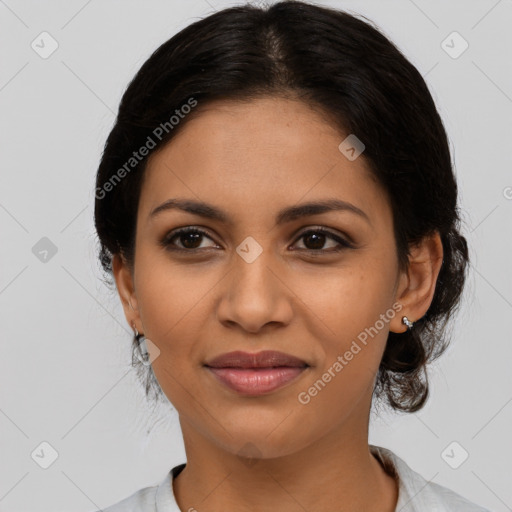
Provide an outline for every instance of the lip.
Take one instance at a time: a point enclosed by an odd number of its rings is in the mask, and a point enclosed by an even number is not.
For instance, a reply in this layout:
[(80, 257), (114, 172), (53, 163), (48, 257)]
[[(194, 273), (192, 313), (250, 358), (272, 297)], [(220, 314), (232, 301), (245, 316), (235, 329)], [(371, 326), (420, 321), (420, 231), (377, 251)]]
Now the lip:
[(264, 351), (257, 353), (250, 353), (238, 351), (222, 354), (204, 365), (220, 382), (239, 393), (252, 396), (266, 394), (281, 388), (297, 378), (309, 365), (304, 361), (294, 356), (276, 351)]
[(207, 362), (205, 366), (216, 368), (238, 368), (247, 369), (252, 368), (289, 367), (303, 367), (308, 366), (306, 362), (292, 355), (281, 352), (270, 350), (267, 350), (256, 353), (251, 353), (240, 351), (236, 351), (222, 354)]

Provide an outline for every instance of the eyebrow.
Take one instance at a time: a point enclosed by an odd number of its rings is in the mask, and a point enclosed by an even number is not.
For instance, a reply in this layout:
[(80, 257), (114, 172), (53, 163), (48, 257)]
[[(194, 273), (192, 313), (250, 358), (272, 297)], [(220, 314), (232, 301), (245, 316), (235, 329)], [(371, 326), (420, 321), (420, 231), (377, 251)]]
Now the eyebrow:
[[(347, 211), (358, 215), (372, 225), (370, 218), (363, 210), (348, 202), (337, 199), (324, 199), (300, 204), (284, 208), (277, 213), (276, 220), (276, 225), (287, 223), (303, 217), (311, 216), (333, 211)], [(152, 218), (165, 211), (176, 209), (206, 218), (219, 221), (226, 224), (232, 224), (232, 221), (226, 212), (208, 203), (187, 199), (169, 199), (155, 208), (150, 212), (149, 217)]]

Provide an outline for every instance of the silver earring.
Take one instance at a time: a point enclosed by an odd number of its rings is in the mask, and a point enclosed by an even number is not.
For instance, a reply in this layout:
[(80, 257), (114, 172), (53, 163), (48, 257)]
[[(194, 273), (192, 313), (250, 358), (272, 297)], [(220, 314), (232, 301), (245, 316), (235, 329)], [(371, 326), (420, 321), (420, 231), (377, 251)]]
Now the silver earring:
[(133, 326), (135, 332), (134, 334), (138, 344), (138, 353), (136, 354), (139, 360), (145, 365), (150, 365), (150, 359), (149, 352), (147, 348), (146, 339), (144, 335), (139, 333), (136, 328), (134, 323)]
[(411, 330), (413, 326), (413, 322), (412, 322), (405, 316), (403, 316), (402, 319), (402, 323), (403, 323), (407, 326), (409, 330)]

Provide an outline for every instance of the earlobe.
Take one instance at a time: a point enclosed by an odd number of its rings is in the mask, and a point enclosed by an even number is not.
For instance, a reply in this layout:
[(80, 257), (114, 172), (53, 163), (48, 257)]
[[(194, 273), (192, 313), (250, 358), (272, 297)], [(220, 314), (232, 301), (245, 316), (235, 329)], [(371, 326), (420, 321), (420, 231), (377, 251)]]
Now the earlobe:
[(130, 326), (133, 326), (139, 317), (138, 308), (133, 281), (133, 277), (128, 265), (120, 254), (116, 254), (113, 256), (112, 265), (113, 275), (115, 280), (118, 293), (123, 306), (125, 316)]
[(390, 326), (394, 332), (403, 332), (408, 329), (401, 321), (402, 316), (406, 315), (408, 319), (414, 322), (422, 318), (426, 313), (432, 302), (436, 286), (437, 280), (443, 260), (443, 250), (442, 241), (438, 231), (436, 231), (431, 236), (425, 237), (422, 241), (411, 248), (410, 252), (407, 276), (402, 276), (402, 278), (406, 278), (407, 284), (399, 293), (397, 300), (403, 306), (399, 318)]

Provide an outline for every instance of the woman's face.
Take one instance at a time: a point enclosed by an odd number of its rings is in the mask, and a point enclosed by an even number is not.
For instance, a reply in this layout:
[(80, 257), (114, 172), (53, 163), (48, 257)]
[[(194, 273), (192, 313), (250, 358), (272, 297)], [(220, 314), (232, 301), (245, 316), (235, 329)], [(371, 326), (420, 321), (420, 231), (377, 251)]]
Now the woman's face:
[[(184, 434), (192, 431), (231, 453), (240, 453), (248, 443), (264, 458), (290, 454), (329, 434), (348, 433), (365, 436), (373, 386), (389, 331), (404, 332), (397, 300), (402, 281), (398, 268), (390, 205), (383, 190), (371, 176), (363, 158), (338, 149), (345, 137), (305, 104), (290, 100), (265, 98), (246, 103), (212, 102), (195, 119), (191, 119), (171, 142), (150, 157), (140, 197), (137, 224), (133, 291), (121, 283), (130, 281), (126, 268), (115, 275), (122, 294), (131, 296), (127, 316), (150, 341), (153, 370), (165, 394), (178, 411)], [(260, 393), (236, 390), (221, 381), (205, 363), (222, 354), (234, 351), (255, 353), (270, 349), (294, 356), (307, 364), (307, 368), (282, 370), (295, 376), (273, 391), (258, 387)], [(336, 200), (349, 203), (361, 213), (348, 209), (300, 210), (302, 205)], [(193, 213), (174, 207), (152, 211), (171, 199), (208, 204)], [(206, 234), (191, 233), (174, 236), (177, 228), (196, 227)], [(243, 380), (250, 370), (224, 371)], [(267, 371), (262, 381), (269, 382), (277, 370)], [(206, 214), (214, 210), (222, 213), (223, 220)], [(297, 210), (300, 215), (281, 215), (284, 210)]]

